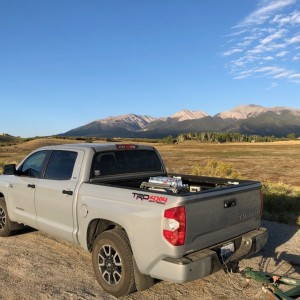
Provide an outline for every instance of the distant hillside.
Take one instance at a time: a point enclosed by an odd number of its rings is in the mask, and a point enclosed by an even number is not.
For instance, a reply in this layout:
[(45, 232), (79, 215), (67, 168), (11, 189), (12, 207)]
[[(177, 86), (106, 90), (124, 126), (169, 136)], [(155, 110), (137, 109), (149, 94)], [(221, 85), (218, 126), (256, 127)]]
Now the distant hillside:
[(291, 133), (294, 133), (298, 136), (300, 136), (300, 112), (291, 111), (288, 109), (284, 109), (279, 111), (267, 111), (262, 113), (255, 117), (241, 120), (238, 124), (237, 132), (251, 134), (258, 134), (263, 136), (270, 135), (274, 135), (278, 137), (286, 136)]
[(273, 135), (277, 137), (285, 136), (290, 133), (294, 133), (300, 137), (300, 110), (291, 108), (281, 107), (266, 108), (261, 106), (250, 104), (252, 105), (244, 105), (236, 107), (229, 111), (221, 112), (214, 116), (210, 116), (204, 112), (185, 110), (178, 112), (169, 117), (156, 118), (149, 116), (142, 116), (133, 114), (129, 114), (101, 119), (71, 130), (60, 135), (65, 136), (126, 137), (132, 138), (136, 137), (155, 138), (159, 138), (171, 135), (176, 136), (181, 133), (210, 131), (221, 132), (234, 132), (246, 134), (269, 135)]
[(0, 142), (9, 142), (18, 140), (19, 138), (16, 137), (5, 133), (0, 133)]

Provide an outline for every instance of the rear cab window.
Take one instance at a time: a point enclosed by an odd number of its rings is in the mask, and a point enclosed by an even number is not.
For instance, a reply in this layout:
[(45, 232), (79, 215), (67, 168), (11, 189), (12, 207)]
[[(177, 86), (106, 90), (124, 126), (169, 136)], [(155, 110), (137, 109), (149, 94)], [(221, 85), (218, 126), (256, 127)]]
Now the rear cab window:
[(137, 150), (118, 150), (103, 152), (96, 153), (94, 157), (91, 172), (91, 178), (98, 178), (103, 176), (112, 175), (117, 175), (129, 173), (152, 172), (161, 172), (163, 169), (162, 163), (159, 157), (155, 151), (149, 150), (139, 149)]

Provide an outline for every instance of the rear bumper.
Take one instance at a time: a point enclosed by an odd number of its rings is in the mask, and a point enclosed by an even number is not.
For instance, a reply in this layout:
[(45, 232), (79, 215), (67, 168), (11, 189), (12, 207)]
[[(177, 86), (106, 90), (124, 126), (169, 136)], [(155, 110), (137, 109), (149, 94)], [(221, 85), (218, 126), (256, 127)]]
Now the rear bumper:
[(181, 258), (166, 258), (162, 260), (154, 266), (149, 275), (154, 278), (180, 283), (191, 281), (207, 276), (223, 268), (225, 264), (238, 261), (257, 252), (267, 243), (268, 233), (266, 228), (262, 227), (258, 229), (250, 232), (235, 240), (232, 240), (235, 244), (239, 244), (234, 254), (232, 255), (223, 263), (218, 253), (218, 249), (221, 245), (214, 247), (211, 249), (206, 249), (195, 252)]

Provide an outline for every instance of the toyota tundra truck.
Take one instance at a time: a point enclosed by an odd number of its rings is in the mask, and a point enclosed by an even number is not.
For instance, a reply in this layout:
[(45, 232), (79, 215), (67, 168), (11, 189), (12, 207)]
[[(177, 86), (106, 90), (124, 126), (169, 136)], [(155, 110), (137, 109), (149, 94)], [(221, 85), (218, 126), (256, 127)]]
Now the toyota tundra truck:
[(149, 288), (158, 280), (165, 280), (178, 283), (182, 283), (202, 278), (259, 251), (267, 243), (267, 230), (260, 226), (263, 203), (260, 182), (245, 180), (239, 180), (168, 173), (158, 152), (154, 147), (143, 145), (107, 143), (93, 144), (52, 145), (32, 151), (19, 165), (6, 165), (0, 179), (0, 236), (5, 237), (25, 225), (81, 246), (91, 253), (93, 267), (96, 278), (103, 290), (117, 297)]

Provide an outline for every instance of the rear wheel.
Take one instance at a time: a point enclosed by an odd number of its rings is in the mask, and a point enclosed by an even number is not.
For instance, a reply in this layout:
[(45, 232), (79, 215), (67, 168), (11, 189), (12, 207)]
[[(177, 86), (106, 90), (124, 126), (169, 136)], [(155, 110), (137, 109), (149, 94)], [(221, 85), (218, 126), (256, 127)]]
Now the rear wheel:
[(9, 218), (7, 210), (6, 204), (3, 198), (0, 198), (0, 235), (1, 237), (5, 237), (9, 236), (12, 232), (11, 227), (12, 229), (12, 223)]
[(116, 297), (127, 295), (135, 291), (136, 289), (134, 275), (134, 269), (132, 257), (132, 251), (126, 234), (121, 229), (114, 229), (101, 233), (96, 239), (93, 247), (92, 256), (92, 262), (96, 278), (98, 282), (105, 291)]

